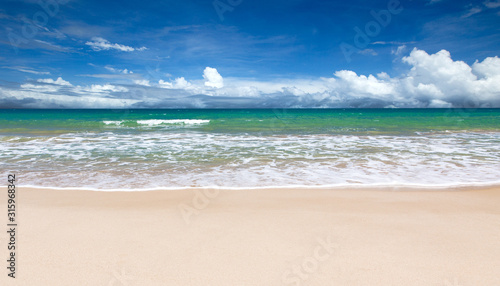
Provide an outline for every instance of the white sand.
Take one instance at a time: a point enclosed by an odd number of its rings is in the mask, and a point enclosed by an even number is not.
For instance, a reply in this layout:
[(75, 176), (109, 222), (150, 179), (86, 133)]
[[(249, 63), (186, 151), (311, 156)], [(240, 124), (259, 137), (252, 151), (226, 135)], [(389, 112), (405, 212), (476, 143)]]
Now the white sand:
[[(2, 268), (0, 285), (299, 285), (438, 285), (447, 286), (500, 285), (500, 188), (461, 191), (329, 190), (294, 189), (274, 190), (242, 190), (222, 191), (194, 204), (195, 192), (191, 190), (140, 192), (106, 192), (30, 189), (18, 187), (18, 255), (16, 279), (7, 278), (7, 232), (2, 230), (0, 238)], [(3, 214), (2, 223), (6, 229), (6, 192), (0, 199), (0, 209)], [(189, 225), (183, 217), (179, 205), (194, 212), (189, 218)]]

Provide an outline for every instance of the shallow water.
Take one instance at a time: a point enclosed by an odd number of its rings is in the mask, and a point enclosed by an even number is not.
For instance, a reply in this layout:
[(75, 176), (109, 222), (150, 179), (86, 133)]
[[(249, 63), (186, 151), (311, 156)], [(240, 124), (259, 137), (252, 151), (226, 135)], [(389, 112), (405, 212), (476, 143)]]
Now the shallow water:
[(496, 183), (500, 182), (500, 109), (465, 110), (423, 109), (402, 109), (289, 110), (2, 110), (0, 117), (0, 169), (3, 176), (14, 172), (23, 185), (55, 187), (81, 187), (103, 189), (142, 189), (168, 187), (214, 187), (325, 186), (365, 185), (467, 185)]

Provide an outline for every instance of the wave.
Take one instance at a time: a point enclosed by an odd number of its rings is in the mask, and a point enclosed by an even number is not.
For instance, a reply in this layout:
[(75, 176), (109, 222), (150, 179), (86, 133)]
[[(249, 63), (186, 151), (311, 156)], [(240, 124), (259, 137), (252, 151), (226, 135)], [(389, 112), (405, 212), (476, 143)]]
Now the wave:
[(146, 120), (139, 120), (135, 121), (131, 120), (109, 121), (102, 121), (106, 125), (114, 125), (116, 126), (127, 125), (127, 123), (135, 123), (138, 125), (148, 126), (150, 127), (166, 125), (180, 125), (184, 126), (189, 125), (197, 125), (208, 124), (211, 120), (193, 119), (167, 119), (169, 120), (161, 119), (150, 119)]
[(437, 187), (496, 183), (500, 177), (500, 133), (487, 133), (435, 134), (404, 136), (275, 135), (269, 136), (256, 136), (249, 134), (222, 134), (185, 131), (169, 132), (160, 129), (146, 133), (105, 131), (100, 133), (75, 133), (49, 137), (41, 136), (33, 137), (28, 140), (24, 137), (11, 137), (1, 143), (3, 150), (0, 154), (0, 176), (14, 165), (23, 185), (59, 187), (86, 187), (98, 189), (177, 189), (185, 187), (210, 188), (252, 188), (319, 187), (366, 186), (371, 187), (379, 185), (404, 186), (412, 185)]

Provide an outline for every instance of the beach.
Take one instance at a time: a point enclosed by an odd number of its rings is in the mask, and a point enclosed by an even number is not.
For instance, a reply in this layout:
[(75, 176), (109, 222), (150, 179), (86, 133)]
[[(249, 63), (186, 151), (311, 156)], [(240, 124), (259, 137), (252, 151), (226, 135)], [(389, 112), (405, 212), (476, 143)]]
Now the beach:
[[(5, 184), (15, 175), (15, 221), (18, 225), (11, 231), (6, 210), (1, 242), (4, 266), (0, 285), (51, 285), (384, 285), (434, 285), (438, 286), (499, 285), (500, 253), (500, 109), (455, 110), (439, 109), (307, 109), (260, 110), (256, 109), (185, 110), (8, 110), (0, 115), (0, 172)], [(15, 236), (15, 279), (8, 277), (9, 241)], [(7, 192), (0, 200), (0, 209), (7, 210)]]
[(118, 1), (2, 0), (0, 4), (0, 35), (0, 135), (0, 286), (291, 286), (500, 286), (500, 0), (463, 2), (435, 0), (415, 1), (260, 1), (226, 0), (200, 1)]
[[(192, 189), (131, 192), (109, 192), (24, 187), (20, 184), (17, 188), (18, 255), (15, 280), (7, 277), (5, 266), (0, 284), (4, 285), (444, 285), (500, 285), (500, 251), (500, 187), (434, 189), (362, 188), (331, 189), (327, 188), (247, 189), (222, 190)], [(6, 196), (1, 196), (1, 209), (6, 209)], [(6, 245), (7, 233), (3, 231), (1, 237), (2, 245)], [(2, 256), (8, 257), (5, 248)]]

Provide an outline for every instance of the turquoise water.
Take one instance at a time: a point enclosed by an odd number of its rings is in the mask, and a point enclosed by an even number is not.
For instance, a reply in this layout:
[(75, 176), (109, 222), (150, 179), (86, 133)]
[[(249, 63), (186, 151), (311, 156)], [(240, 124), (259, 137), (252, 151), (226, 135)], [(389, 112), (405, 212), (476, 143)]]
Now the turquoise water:
[(500, 109), (279, 109), (199, 110), (0, 110), (0, 169), (3, 176), (14, 171), (24, 185), (56, 187), (81, 187), (103, 189), (135, 189), (221, 186), (230, 187), (384, 185), (464, 185), (498, 183), (500, 179)]
[[(202, 110), (193, 109), (189, 110), (140, 110), (2, 110), (0, 114), (0, 134), (49, 134), (75, 132), (99, 132), (104, 129), (137, 130), (146, 132), (167, 127), (187, 128), (201, 132), (236, 133), (275, 133), (314, 134), (323, 133), (327, 134), (372, 133), (409, 133), (419, 131), (472, 130), (500, 131), (500, 109), (388, 109), (264, 109)], [(153, 126), (136, 122), (143, 120), (176, 120), (174, 119), (209, 120), (208, 124), (176, 124), (169, 122), (158, 122)], [(105, 124), (112, 121), (119, 124)]]

